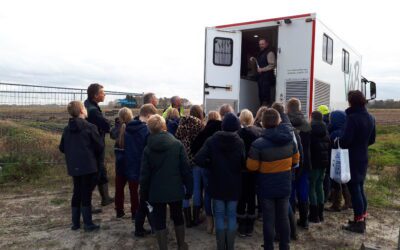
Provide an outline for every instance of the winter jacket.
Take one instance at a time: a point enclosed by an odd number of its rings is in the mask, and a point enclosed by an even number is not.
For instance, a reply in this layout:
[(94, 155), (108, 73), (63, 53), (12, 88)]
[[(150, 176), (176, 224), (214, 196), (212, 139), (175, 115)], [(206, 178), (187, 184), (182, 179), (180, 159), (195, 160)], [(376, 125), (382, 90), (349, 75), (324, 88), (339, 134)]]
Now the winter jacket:
[(109, 133), (111, 128), (110, 122), (104, 117), (102, 112), (98, 104), (88, 99), (84, 101), (84, 105), (87, 109), (88, 115), (87, 121), (93, 124), (97, 127), (99, 134), (104, 138), (106, 133)]
[(147, 125), (143, 122), (139, 120), (133, 120), (127, 124), (125, 131), (124, 140), (125, 159), (125, 164), (120, 171), (122, 176), (126, 177), (130, 181), (139, 181), (142, 158), (143, 153), (146, 143), (149, 132)]
[(241, 189), (241, 171), (245, 165), (245, 149), (243, 141), (236, 132), (218, 131), (212, 137), (208, 138), (198, 153), (196, 154), (195, 159), (196, 164), (209, 170), (210, 174), (207, 190), (212, 199), (228, 201), (235, 201), (239, 200)]
[(330, 160), (331, 146), (330, 140), (325, 123), (322, 121), (312, 121), (311, 124), (311, 145), (310, 143), (311, 159), (313, 169), (324, 169), (329, 168), (330, 164)]
[(337, 110), (330, 113), (330, 123), (328, 127), (328, 130), (330, 134), (331, 143), (334, 143), (335, 139), (343, 135), (344, 125), (346, 121), (346, 113), (343, 111), (341, 111)]
[[(290, 120), (287, 114), (283, 113), (280, 113), (281, 119), (282, 120), (281, 124), (287, 126), (292, 131), (293, 131), (295, 141), (300, 155), (300, 160), (302, 160), (304, 158), (303, 153), (303, 149), (301, 139), (299, 135), (299, 132), (295, 129), (294, 128), (290, 121)], [(300, 161), (299, 164), (300, 166)]]
[(257, 171), (258, 173), (257, 180), (258, 196), (263, 199), (285, 198), (290, 196), (291, 191), (292, 171), (292, 167), (299, 162), (300, 155), (299, 155), (297, 147), (293, 139), (293, 135), (288, 127), (284, 125), (280, 125), (277, 127), (264, 130), (262, 137), (261, 137), (252, 143), (247, 160), (247, 168), (251, 171)]
[(65, 154), (68, 173), (71, 176), (80, 176), (95, 173), (97, 172), (98, 159), (100, 154), (104, 148), (104, 143), (97, 130), (96, 126), (80, 118), (70, 118), (68, 124), (64, 129), (59, 147), (60, 151)]
[(288, 117), (289, 117), (291, 123), (300, 136), (303, 154), (302, 153), (302, 157), (300, 160), (300, 171), (307, 170), (311, 170), (312, 168), (310, 150), (310, 140), (311, 128), (310, 124), (306, 121), (302, 112), (298, 111), (299, 112), (288, 113)]
[(202, 130), (203, 126), (202, 122), (197, 118), (193, 116), (185, 116), (180, 119), (179, 125), (176, 132), (175, 137), (181, 141), (184, 146), (185, 149), (188, 157), (190, 166), (194, 166), (193, 158), (193, 154), (191, 151), (191, 147), (195, 139), (200, 132)]
[(355, 108), (351, 107), (346, 110), (347, 117), (344, 129), (343, 135), (339, 139), (340, 147), (349, 149), (349, 155), (351, 178), (351, 182), (359, 182), (364, 181), (366, 176), (368, 165), (368, 146), (375, 143), (376, 132), (375, 127), (375, 121), (374, 117), (370, 115), (365, 107)]
[(179, 120), (181, 119), (168, 119), (166, 122), (167, 127), (167, 131), (173, 135), (175, 136), (179, 123)]
[(140, 195), (143, 200), (151, 202), (162, 203), (180, 201), (184, 199), (184, 186), (188, 194), (192, 194), (193, 190), (193, 178), (184, 147), (181, 142), (168, 132), (161, 132), (161, 133), (149, 135), (147, 145), (144, 150), (140, 178)]
[(245, 127), (241, 128), (238, 132), (238, 134), (242, 139), (244, 143), (246, 156), (247, 157), (252, 143), (262, 135), (263, 129), (259, 127), (255, 126), (248, 126), (250, 127)]
[(217, 132), (222, 130), (221, 126), (222, 122), (223, 121), (215, 120), (209, 120), (203, 130), (201, 130), (197, 137), (195, 139), (192, 144), (191, 150), (193, 155), (195, 155), (200, 149), (204, 144), (206, 140)]

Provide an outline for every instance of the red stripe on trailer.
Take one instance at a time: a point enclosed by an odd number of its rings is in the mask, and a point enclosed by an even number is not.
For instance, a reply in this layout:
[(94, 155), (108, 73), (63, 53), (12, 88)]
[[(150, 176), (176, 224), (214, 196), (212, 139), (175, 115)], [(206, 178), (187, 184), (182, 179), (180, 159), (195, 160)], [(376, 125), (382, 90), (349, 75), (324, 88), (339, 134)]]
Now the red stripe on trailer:
[(309, 117), (310, 117), (313, 110), (313, 98), (314, 72), (314, 61), (315, 43), (316, 22), (314, 19), (312, 22), (312, 40), (311, 57), (311, 61), (310, 80), (310, 86), (309, 105)]
[(300, 14), (302, 15), (297, 15), (282, 17), (268, 19), (253, 21), (240, 23), (230, 24), (217, 26), (214, 28), (225, 28), (239, 26), (255, 24), (260, 23), (266, 22), (277, 21), (287, 19), (293, 19), (298, 18), (309, 17), (312, 15), (310, 14)]

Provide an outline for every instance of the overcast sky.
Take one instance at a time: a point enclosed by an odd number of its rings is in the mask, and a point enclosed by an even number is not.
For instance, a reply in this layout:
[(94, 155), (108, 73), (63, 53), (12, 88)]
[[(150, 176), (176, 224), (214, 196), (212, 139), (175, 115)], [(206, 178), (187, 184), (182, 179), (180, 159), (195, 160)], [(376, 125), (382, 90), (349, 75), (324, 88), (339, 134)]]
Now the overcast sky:
[(106, 89), (136, 92), (154, 91), (158, 96), (182, 95), (199, 104), (202, 98), (204, 51), (204, 27), (209, 26), (315, 12), (323, 22), (359, 52), (363, 55), (362, 75), (378, 84), (378, 99), (400, 99), (400, 22), (398, 1), (327, 1), (315, 0), (236, 1), (232, 0), (194, 1), (81, 1), (3, 0), (0, 4), (0, 81), (22, 83), (80, 87), (85, 87), (92, 82), (104, 82)]

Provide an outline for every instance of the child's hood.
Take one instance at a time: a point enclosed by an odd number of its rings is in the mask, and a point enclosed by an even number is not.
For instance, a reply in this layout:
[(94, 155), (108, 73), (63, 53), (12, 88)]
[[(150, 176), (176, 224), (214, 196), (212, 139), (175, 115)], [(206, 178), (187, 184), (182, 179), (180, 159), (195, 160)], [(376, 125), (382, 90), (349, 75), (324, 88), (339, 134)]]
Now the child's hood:
[(177, 140), (170, 134), (166, 132), (162, 132), (155, 134), (151, 134), (148, 139), (147, 146), (151, 151), (160, 152), (164, 152), (170, 149), (176, 144)]
[(68, 124), (68, 129), (73, 133), (77, 133), (84, 129), (86, 126), (87, 121), (81, 118), (70, 118)]

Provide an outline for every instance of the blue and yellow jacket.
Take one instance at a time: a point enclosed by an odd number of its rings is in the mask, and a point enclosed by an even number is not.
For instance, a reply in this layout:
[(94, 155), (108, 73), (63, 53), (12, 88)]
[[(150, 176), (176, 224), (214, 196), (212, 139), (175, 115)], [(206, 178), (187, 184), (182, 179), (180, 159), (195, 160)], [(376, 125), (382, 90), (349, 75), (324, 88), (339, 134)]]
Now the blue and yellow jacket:
[(247, 167), (249, 171), (258, 171), (257, 182), (258, 189), (257, 192), (260, 198), (265, 199), (285, 198), (290, 196), (291, 190), (291, 171), (293, 166), (299, 163), (300, 156), (296, 144), (293, 139), (292, 129), (282, 124), (274, 128), (264, 130), (262, 137), (253, 142), (250, 149), (247, 161)]

